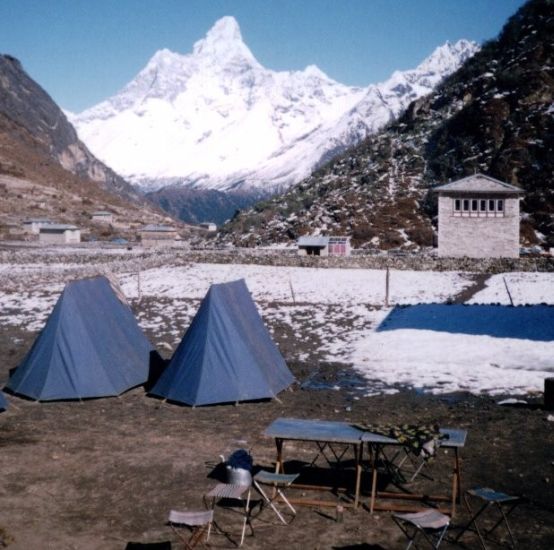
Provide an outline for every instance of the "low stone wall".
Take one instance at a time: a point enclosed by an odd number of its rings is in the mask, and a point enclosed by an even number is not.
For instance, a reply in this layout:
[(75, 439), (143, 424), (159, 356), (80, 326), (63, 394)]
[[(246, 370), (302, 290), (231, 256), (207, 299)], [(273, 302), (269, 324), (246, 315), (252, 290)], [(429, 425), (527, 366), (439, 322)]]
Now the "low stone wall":
[(514, 259), (505, 258), (495, 259), (449, 258), (439, 258), (427, 255), (417, 255), (395, 256), (383, 254), (379, 255), (366, 255), (358, 254), (348, 257), (327, 257), (299, 256), (288, 251), (270, 251), (246, 249), (230, 251), (191, 251), (188, 255), (188, 261), (211, 263), (235, 263), (300, 267), (337, 268), (385, 269), (427, 271), (462, 271), (480, 273), (499, 273), (515, 271), (531, 271), (554, 272), (554, 257), (529, 257)]
[(96, 245), (84, 247), (50, 247), (44, 248), (25, 246), (0, 247), (0, 264), (38, 263), (47, 265), (66, 264), (92, 265), (105, 264), (106, 268), (116, 271), (132, 271), (167, 265), (182, 265), (190, 263), (255, 264), (261, 265), (324, 268), (383, 269), (427, 271), (461, 271), (479, 273), (499, 273), (515, 271), (527, 271), (554, 272), (554, 257), (525, 257), (517, 259), (507, 259), (438, 258), (428, 254), (408, 255), (371, 254), (357, 251), (350, 257), (328, 257), (298, 256), (295, 249), (242, 249), (238, 248), (222, 250), (206, 249), (168, 248), (164, 247), (149, 249), (134, 245), (130, 251), (125, 248), (104, 247)]

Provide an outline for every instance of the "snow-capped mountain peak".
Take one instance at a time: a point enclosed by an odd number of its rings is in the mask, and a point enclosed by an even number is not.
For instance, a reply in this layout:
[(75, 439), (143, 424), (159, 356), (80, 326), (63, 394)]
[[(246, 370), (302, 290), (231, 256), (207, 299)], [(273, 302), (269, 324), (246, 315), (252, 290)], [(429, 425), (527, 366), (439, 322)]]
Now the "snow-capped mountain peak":
[(210, 58), (224, 64), (229, 59), (241, 58), (248, 61), (253, 64), (259, 65), (252, 53), (243, 41), (239, 25), (233, 16), (225, 16), (217, 21), (204, 38), (196, 42), (193, 47), (193, 51), (192, 55), (201, 58)]
[(252, 190), (268, 193), (283, 189), (307, 176), (322, 159), (364, 137), (387, 123), (414, 99), (431, 91), (438, 81), (458, 67), (463, 59), (474, 53), (476, 46), (466, 41), (441, 46), (415, 70), (394, 73), (389, 81), (364, 88), (349, 87), (331, 79), (313, 64), (300, 71), (272, 71), (261, 66), (243, 41), (239, 25), (233, 17), (227, 16), (218, 20), (202, 39), (195, 43), (191, 53), (182, 54), (163, 49), (156, 52), (137, 76), (116, 95), (72, 118), (80, 137), (98, 157), (125, 177), (149, 190), (176, 183), (203, 188)]

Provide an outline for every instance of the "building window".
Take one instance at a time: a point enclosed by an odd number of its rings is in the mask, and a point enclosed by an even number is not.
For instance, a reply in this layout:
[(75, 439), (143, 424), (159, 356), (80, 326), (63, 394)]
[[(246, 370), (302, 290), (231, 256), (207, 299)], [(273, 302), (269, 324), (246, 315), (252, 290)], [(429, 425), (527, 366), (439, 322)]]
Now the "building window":
[(452, 206), (453, 210), (452, 215), (458, 217), (487, 217), (496, 218), (505, 216), (505, 199), (474, 197), (476, 198), (470, 197), (468, 198), (452, 198)]

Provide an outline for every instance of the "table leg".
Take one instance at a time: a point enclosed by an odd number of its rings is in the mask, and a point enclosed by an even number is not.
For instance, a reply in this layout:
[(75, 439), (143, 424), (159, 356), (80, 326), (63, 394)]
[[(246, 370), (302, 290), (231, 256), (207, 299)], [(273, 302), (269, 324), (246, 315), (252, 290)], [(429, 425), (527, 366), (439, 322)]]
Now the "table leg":
[(283, 456), (283, 445), (284, 441), (280, 438), (276, 438), (275, 440), (277, 451), (277, 456), (275, 469), (275, 473), (284, 473)]
[(356, 474), (355, 489), (355, 493), (354, 508), (357, 508), (359, 503), (361, 482), (362, 469), (363, 447), (363, 443), (353, 444), (355, 454)]
[(371, 515), (373, 512), (375, 503), (377, 487), (377, 457), (379, 448), (376, 444), (373, 448), (368, 444), (368, 446), (371, 450), (372, 459), (371, 464), (372, 462), (372, 486), (371, 490), (370, 511)]
[(452, 486), (452, 510), (451, 508), (452, 518), (456, 512), (456, 504), (460, 502), (461, 481), (458, 448), (454, 448), (454, 466)]

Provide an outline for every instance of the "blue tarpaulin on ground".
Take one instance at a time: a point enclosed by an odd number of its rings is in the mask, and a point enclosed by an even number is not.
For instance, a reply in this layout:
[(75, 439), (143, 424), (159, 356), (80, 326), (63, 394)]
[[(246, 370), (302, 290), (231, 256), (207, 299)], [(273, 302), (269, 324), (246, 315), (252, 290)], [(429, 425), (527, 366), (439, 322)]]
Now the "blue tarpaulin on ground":
[(292, 383), (294, 378), (273, 341), (258, 312), (244, 280), (212, 285), (184, 337), (174, 354), (168, 366), (151, 391), (153, 395), (191, 405), (202, 405), (272, 398)]
[(0, 390), (0, 411), (6, 410), (8, 407), (8, 402), (2, 392)]
[(118, 395), (131, 388), (146, 382), (149, 374), (150, 357), (153, 347), (142, 332), (130, 308), (118, 298), (107, 278), (96, 277), (72, 282), (67, 284), (44, 327), (27, 355), (8, 382), (7, 388), (13, 392), (37, 400), (82, 399)]

